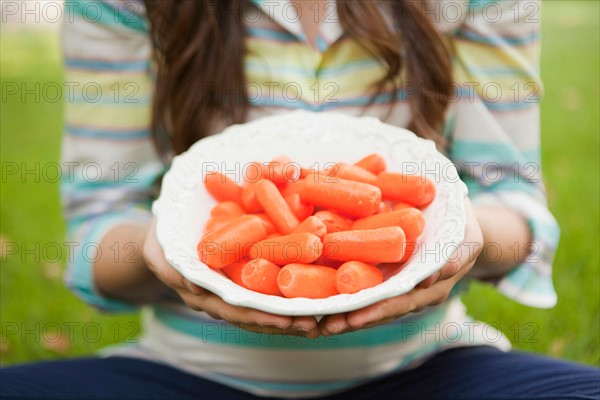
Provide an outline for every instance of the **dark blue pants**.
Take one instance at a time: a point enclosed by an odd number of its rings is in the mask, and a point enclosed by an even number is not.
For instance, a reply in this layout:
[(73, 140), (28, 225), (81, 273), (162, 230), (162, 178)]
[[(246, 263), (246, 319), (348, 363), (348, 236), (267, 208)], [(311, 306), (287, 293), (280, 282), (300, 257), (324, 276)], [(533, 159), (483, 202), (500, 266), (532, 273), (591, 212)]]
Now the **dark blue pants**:
[[(530, 354), (514, 352), (504, 353), (490, 347), (483, 346), (449, 350), (441, 353), (416, 369), (390, 375), (348, 391), (326, 398), (331, 400), (362, 399), (511, 399), (600, 399), (600, 373), (599, 369)], [(111, 357), (102, 359), (87, 359), (47, 362), (5, 368), (0, 371), (0, 390), (2, 399), (209, 399), (256, 399), (257, 397), (180, 371), (160, 364), (129, 358)]]

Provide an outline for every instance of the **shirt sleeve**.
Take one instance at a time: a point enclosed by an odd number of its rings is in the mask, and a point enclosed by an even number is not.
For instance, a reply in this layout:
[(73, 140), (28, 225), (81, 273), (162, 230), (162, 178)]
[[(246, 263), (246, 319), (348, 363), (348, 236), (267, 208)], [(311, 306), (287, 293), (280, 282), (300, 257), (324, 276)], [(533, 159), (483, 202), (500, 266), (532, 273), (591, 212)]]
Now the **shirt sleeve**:
[[(500, 291), (523, 304), (543, 308), (554, 306), (557, 299), (551, 277), (552, 265), (559, 238), (559, 226), (547, 207), (545, 191), (540, 168), (540, 124), (539, 101), (542, 91), (539, 70), (539, 57), (540, 51), (539, 34), (540, 2), (527, 0), (523, 1), (471, 2), (466, 18), (460, 26), (448, 35), (454, 54), (455, 79), (458, 89), (456, 99), (452, 103), (447, 130), (450, 134), (449, 156), (455, 163), (470, 192), (470, 196), (474, 204), (503, 205), (521, 214), (527, 221), (532, 233), (531, 251), (522, 263), (495, 283)], [(516, 261), (523, 258), (515, 244), (514, 253)]]
[(100, 296), (95, 286), (92, 271), (93, 262), (102, 257), (116, 257), (116, 251), (122, 257), (135, 249), (123, 243), (110, 246), (110, 252), (102, 254), (99, 250), (99, 244), (107, 231), (120, 224), (147, 224), (151, 217), (149, 209), (155, 195), (157, 183), (165, 168), (154, 150), (149, 131), (152, 83), (150, 68), (151, 49), (141, 2), (123, 1), (75, 1), (64, 3), (68, 14), (62, 27), (62, 39), (66, 85), (71, 89), (65, 105), (65, 117), (62, 153), (63, 177), (61, 184), (61, 196), (68, 227), (68, 236), (75, 250), (69, 260), (65, 280), (74, 293), (90, 304), (106, 311), (130, 311), (136, 309), (134, 305)]

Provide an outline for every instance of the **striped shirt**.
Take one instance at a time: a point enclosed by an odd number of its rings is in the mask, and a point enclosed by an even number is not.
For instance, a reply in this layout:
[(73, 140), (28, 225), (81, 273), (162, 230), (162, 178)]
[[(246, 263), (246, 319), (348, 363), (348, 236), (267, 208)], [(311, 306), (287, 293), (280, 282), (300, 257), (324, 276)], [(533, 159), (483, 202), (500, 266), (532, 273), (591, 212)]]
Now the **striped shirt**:
[[(523, 263), (493, 284), (508, 297), (530, 306), (550, 307), (557, 303), (550, 270), (559, 236), (558, 225), (548, 210), (540, 170), (539, 101), (542, 90), (538, 68), (539, 54), (539, 2), (526, 1), (430, 1), (425, 8), (453, 52), (454, 95), (446, 116), (445, 134), (450, 144), (448, 153), (468, 187), (473, 203), (508, 206), (527, 219), (533, 238), (532, 252)], [(157, 183), (166, 169), (153, 148), (149, 130), (153, 84), (151, 45), (142, 2), (127, 0), (80, 0), (65, 2), (71, 14), (62, 28), (66, 81), (75, 88), (66, 105), (65, 127), (62, 157), (67, 170), (60, 186), (71, 239), (83, 244), (99, 243), (107, 231), (122, 223), (147, 224), (151, 217), (150, 206), (158, 191)], [(328, 338), (311, 339), (250, 333), (174, 302), (142, 307), (144, 332), (139, 344), (116, 352), (158, 361), (260, 395), (298, 397), (317, 396), (346, 389), (374, 378), (415, 365), (447, 347), (486, 344), (508, 349), (510, 345), (505, 337), (491, 327), (470, 318), (460, 300), (460, 291), (469, 284), (465, 279), (454, 291), (447, 302), (382, 326)], [(392, 112), (388, 114), (392, 87), (386, 88), (367, 109), (374, 84), (385, 74), (385, 68), (342, 30), (333, 1), (326, 2), (315, 48), (307, 41), (294, 8), (288, 1), (255, 1), (244, 15), (246, 31), (245, 68), (251, 119), (298, 109), (375, 116), (390, 124), (406, 127), (411, 119), (407, 99), (411, 89), (399, 76)], [(137, 310), (135, 305), (99, 296), (92, 278), (93, 254), (81, 251), (72, 259), (65, 279), (79, 297), (100, 309), (117, 312)], [(384, 13), (389, 3), (378, 2)]]

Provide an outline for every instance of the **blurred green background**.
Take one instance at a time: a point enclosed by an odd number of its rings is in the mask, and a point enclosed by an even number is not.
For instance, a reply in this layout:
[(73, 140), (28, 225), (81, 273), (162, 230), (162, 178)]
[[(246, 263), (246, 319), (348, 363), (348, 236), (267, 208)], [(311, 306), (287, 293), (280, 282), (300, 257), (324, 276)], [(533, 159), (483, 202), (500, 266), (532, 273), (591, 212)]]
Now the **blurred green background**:
[[(32, 360), (58, 358), (89, 354), (105, 346), (132, 339), (138, 332), (138, 317), (134, 315), (113, 316), (99, 313), (82, 303), (63, 286), (62, 275), (66, 258), (63, 235), (65, 227), (61, 215), (57, 182), (49, 182), (55, 175), (44, 167), (59, 161), (62, 112), (62, 103), (36, 99), (32, 93), (23, 101), (17, 96), (6, 96), (7, 83), (16, 83), (29, 89), (61, 81), (61, 63), (57, 28), (13, 29), (3, 24), (0, 39), (0, 77), (3, 91), (0, 117), (2, 174), (0, 239), (1, 243), (0, 316), (2, 324), (0, 347), (0, 363), (4, 365)], [(559, 304), (551, 310), (540, 310), (517, 305), (483, 284), (474, 286), (465, 299), (473, 317), (500, 328), (518, 348), (595, 365), (600, 365), (599, 220), (599, 4), (595, 1), (547, 1), (542, 8), (543, 36), (542, 74), (545, 85), (545, 97), (542, 104), (543, 153), (542, 157), (550, 208), (562, 226), (562, 238), (555, 264), (554, 282), (559, 296)], [(22, 162), (29, 168), (39, 167), (39, 173), (25, 176), (9, 174), (14, 165), (22, 169)], [(57, 255), (57, 243), (64, 251)]]

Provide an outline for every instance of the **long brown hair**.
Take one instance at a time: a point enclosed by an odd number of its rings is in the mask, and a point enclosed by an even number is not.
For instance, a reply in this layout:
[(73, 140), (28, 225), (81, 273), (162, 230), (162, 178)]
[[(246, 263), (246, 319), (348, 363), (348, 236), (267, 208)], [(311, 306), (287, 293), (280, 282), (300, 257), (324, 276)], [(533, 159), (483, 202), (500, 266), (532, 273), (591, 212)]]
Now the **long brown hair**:
[[(211, 124), (218, 120), (231, 124), (244, 122), (249, 105), (245, 90), (244, 57), (245, 53), (244, 40), (245, 30), (243, 22), (244, 8), (250, 3), (246, 0), (223, 0), (181, 1), (145, 0), (155, 58), (158, 67), (152, 118), (152, 130), (155, 143), (161, 154), (170, 151), (178, 154), (208, 134)], [(411, 129), (421, 136), (442, 143), (441, 131), (450, 93), (452, 76), (450, 55), (439, 34), (423, 10), (422, 0), (396, 0), (389, 3), (399, 34), (390, 31), (376, 3), (364, 0), (337, 1), (337, 11), (344, 33), (361, 43), (386, 67), (387, 73), (376, 85), (372, 100), (389, 84), (393, 85), (400, 73), (404, 73), (408, 82), (418, 91), (407, 98), (412, 116)], [(396, 100), (393, 95), (390, 104)]]

